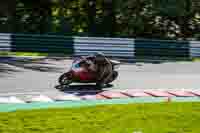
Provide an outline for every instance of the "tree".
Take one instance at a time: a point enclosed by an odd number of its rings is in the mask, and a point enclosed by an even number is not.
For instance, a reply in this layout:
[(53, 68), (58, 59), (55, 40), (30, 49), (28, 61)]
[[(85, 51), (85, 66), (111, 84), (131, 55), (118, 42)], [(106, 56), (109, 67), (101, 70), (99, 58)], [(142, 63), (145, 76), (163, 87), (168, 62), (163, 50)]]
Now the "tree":
[(15, 12), (16, 2), (12, 0), (8, 0), (4, 1), (1, 1), (0, 4), (0, 28), (2, 31), (3, 32), (12, 32), (14, 30), (15, 20)]
[(87, 2), (87, 6), (86, 10), (88, 15), (88, 29), (89, 35), (94, 36), (97, 34), (97, 29), (96, 25), (97, 27), (96, 20), (96, 0), (88, 0)]
[(122, 37), (130, 37), (170, 39), (179, 39), (196, 38), (200, 37), (199, 30), (200, 32), (200, 2), (197, 0), (116, 0), (118, 1), (110, 0), (36, 0), (8, 0), (6, 1), (2, 1), (0, 5), (0, 27), (1, 32), (35, 33), (43, 34), (47, 34), (51, 33), (56, 34), (70, 35), (97, 36)]

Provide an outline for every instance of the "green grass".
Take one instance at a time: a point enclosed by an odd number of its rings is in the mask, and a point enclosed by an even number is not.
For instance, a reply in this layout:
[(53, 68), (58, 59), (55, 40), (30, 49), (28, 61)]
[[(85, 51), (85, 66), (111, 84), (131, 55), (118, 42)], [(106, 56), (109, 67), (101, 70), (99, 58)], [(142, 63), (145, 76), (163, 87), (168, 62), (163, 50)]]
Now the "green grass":
[(200, 61), (200, 57), (196, 57), (191, 59), (193, 60), (191, 61), (195, 62), (199, 62)]
[(21, 56), (48, 56), (48, 53), (44, 53), (34, 52), (0, 52), (0, 56), (7, 56), (5, 55), (9, 56), (7, 55)]
[(147, 103), (145, 104), (139, 104), (117, 105), (111, 105), (92, 107), (71, 108), (55, 109), (50, 109), (27, 111), (21, 111), (5, 113), (0, 113), (0, 133), (135, 133), (196, 133), (200, 133), (199, 121), (200, 119), (200, 103), (153, 103), (151, 104)]

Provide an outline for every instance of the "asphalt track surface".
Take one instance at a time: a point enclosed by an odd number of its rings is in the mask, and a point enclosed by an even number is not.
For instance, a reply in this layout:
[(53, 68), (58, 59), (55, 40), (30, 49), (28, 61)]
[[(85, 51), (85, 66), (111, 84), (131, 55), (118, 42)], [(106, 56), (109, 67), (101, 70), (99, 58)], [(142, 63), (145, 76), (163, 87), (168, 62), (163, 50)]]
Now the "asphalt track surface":
[[(11, 57), (13, 58), (0, 58), (0, 96), (6, 95), (10, 95), (23, 94), (23, 95), (30, 94), (45, 94), (52, 95), (64, 93), (54, 87), (58, 85), (57, 80), (59, 76), (70, 68), (72, 60), (68, 59), (57, 59), (53, 58), (33, 59), (27, 59), (17, 58)], [(200, 80), (200, 62), (162, 62), (154, 64), (152, 63), (139, 63), (124, 63), (120, 66), (119, 71), (119, 78), (113, 83), (113, 87), (105, 88), (103, 89), (137, 89), (163, 89), (198, 89), (200, 85), (199, 78)], [(73, 91), (82, 90), (91, 91), (95, 89), (95, 86), (91, 84), (90, 85), (82, 84), (84, 85), (77, 84), (73, 84), (67, 91)]]

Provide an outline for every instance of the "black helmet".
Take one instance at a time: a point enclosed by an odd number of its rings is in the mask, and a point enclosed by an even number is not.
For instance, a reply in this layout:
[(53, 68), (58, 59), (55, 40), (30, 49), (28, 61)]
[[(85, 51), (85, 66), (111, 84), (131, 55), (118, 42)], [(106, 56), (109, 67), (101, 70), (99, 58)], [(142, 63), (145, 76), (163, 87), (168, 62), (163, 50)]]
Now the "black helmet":
[(101, 52), (96, 52), (95, 55), (96, 61), (100, 63), (106, 62), (105, 61), (105, 55)]

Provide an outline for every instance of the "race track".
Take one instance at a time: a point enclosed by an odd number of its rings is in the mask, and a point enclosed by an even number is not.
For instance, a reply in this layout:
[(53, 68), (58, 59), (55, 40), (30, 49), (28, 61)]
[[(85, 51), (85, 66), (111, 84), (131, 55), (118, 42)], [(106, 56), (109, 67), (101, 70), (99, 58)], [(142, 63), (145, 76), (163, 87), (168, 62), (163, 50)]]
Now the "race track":
[[(33, 60), (33, 59), (9, 58), (0, 58), (0, 95), (28, 94), (50, 94), (54, 95), (57, 94), (62, 93), (54, 87), (57, 85), (57, 78), (64, 72), (69, 69), (71, 63), (71, 59), (56, 59), (50, 58)], [(113, 83), (114, 87), (104, 89), (168, 89), (199, 89), (200, 69), (200, 62), (167, 62), (165, 63), (159, 63), (155, 64), (149, 63), (135, 63), (129, 64), (125, 63), (121, 65), (119, 71), (120, 77)], [(93, 85), (80, 85), (74, 84), (69, 90), (92, 90), (96, 87)]]

